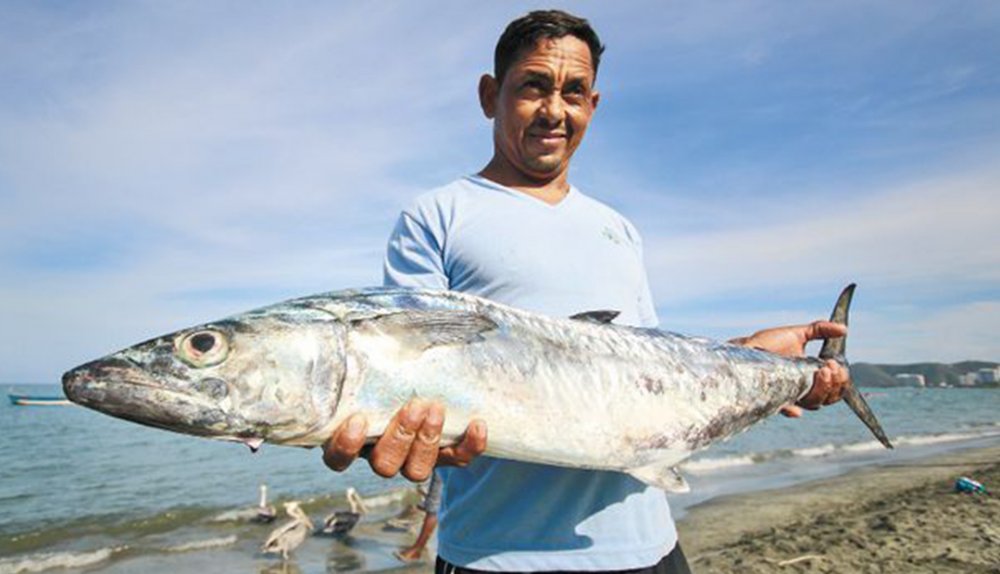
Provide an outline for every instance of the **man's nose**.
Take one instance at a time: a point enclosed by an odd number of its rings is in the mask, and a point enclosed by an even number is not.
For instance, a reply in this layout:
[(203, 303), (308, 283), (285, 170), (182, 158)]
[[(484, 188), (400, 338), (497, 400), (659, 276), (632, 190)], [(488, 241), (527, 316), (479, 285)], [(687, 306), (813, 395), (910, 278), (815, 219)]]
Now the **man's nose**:
[(554, 93), (543, 99), (540, 111), (541, 116), (548, 120), (553, 124), (561, 122), (564, 116), (565, 110), (565, 104), (560, 93)]

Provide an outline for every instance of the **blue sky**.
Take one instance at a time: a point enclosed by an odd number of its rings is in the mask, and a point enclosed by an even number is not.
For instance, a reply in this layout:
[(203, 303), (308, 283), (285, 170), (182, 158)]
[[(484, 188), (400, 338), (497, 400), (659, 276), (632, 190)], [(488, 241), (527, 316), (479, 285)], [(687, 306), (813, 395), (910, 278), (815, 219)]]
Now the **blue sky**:
[[(152, 336), (290, 297), (380, 282), (384, 241), (400, 208), (417, 193), (483, 167), (491, 152), (490, 126), (478, 110), (475, 89), (479, 75), (491, 69), (494, 40), (510, 19), (539, 4), (530, 2), (358, 2), (335, 3), (119, 2), (6, 4), (0, 32), (0, 382), (52, 382), (74, 365)], [(589, 134), (573, 163), (572, 182), (632, 218), (644, 236), (651, 283), (665, 329), (724, 338), (775, 325), (824, 317), (842, 285), (858, 281), (850, 347), (852, 360), (882, 362), (1000, 360), (1000, 6), (994, 2), (872, 2), (821, 3), (757, 2), (686, 2), (574, 3), (568, 8), (591, 19), (608, 47), (597, 82), (603, 97)]]

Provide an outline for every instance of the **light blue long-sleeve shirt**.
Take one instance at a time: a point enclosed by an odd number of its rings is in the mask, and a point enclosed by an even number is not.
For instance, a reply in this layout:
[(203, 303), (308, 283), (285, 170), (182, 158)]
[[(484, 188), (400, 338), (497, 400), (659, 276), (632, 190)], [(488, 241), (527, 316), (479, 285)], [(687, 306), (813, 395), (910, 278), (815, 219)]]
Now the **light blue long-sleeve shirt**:
[[(641, 239), (632, 225), (616, 211), (572, 188), (560, 203), (551, 205), (478, 176), (469, 176), (423, 195), (402, 213), (389, 240), (384, 269), (386, 285), (449, 289), (478, 295), (512, 306), (556, 317), (594, 310), (620, 310), (617, 323), (651, 327), (657, 324), (642, 258)], [(678, 538), (664, 493), (621, 473), (572, 469), (480, 457), (466, 468), (439, 468), (446, 486), (440, 511), (439, 554), (451, 563), (476, 569), (496, 571), (615, 570), (645, 567), (656, 563), (674, 547)]]

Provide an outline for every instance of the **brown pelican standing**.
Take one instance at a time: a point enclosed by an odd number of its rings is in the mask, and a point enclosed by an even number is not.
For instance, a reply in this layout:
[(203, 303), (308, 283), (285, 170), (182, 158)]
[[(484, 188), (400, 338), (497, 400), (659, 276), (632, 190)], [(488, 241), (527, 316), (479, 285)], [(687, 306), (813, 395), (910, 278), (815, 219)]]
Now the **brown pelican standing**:
[(342, 536), (348, 533), (357, 523), (360, 519), (361, 515), (367, 512), (367, 508), (362, 498), (353, 487), (348, 487), (345, 493), (347, 501), (350, 506), (350, 511), (335, 511), (329, 515), (324, 520), (324, 524), (320, 532), (321, 534), (333, 536)]
[(289, 553), (301, 545), (312, 532), (314, 525), (296, 501), (291, 501), (284, 504), (284, 508), (292, 520), (273, 530), (261, 547), (262, 553), (280, 553), (283, 559), (287, 561)]

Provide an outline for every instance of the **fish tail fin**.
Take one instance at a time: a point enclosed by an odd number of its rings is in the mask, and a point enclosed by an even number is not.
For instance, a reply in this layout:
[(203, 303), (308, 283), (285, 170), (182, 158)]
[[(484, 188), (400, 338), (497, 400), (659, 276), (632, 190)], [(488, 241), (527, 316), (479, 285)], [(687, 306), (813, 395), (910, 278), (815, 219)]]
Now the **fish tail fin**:
[[(886, 448), (894, 448), (872, 410), (852, 382), (848, 382), (843, 394), (843, 400)], [(846, 336), (826, 339), (819, 353), (819, 359), (832, 359), (846, 366)], [(831, 314), (830, 321), (847, 326), (850, 305), (856, 285), (852, 283), (845, 288), (840, 295)]]

